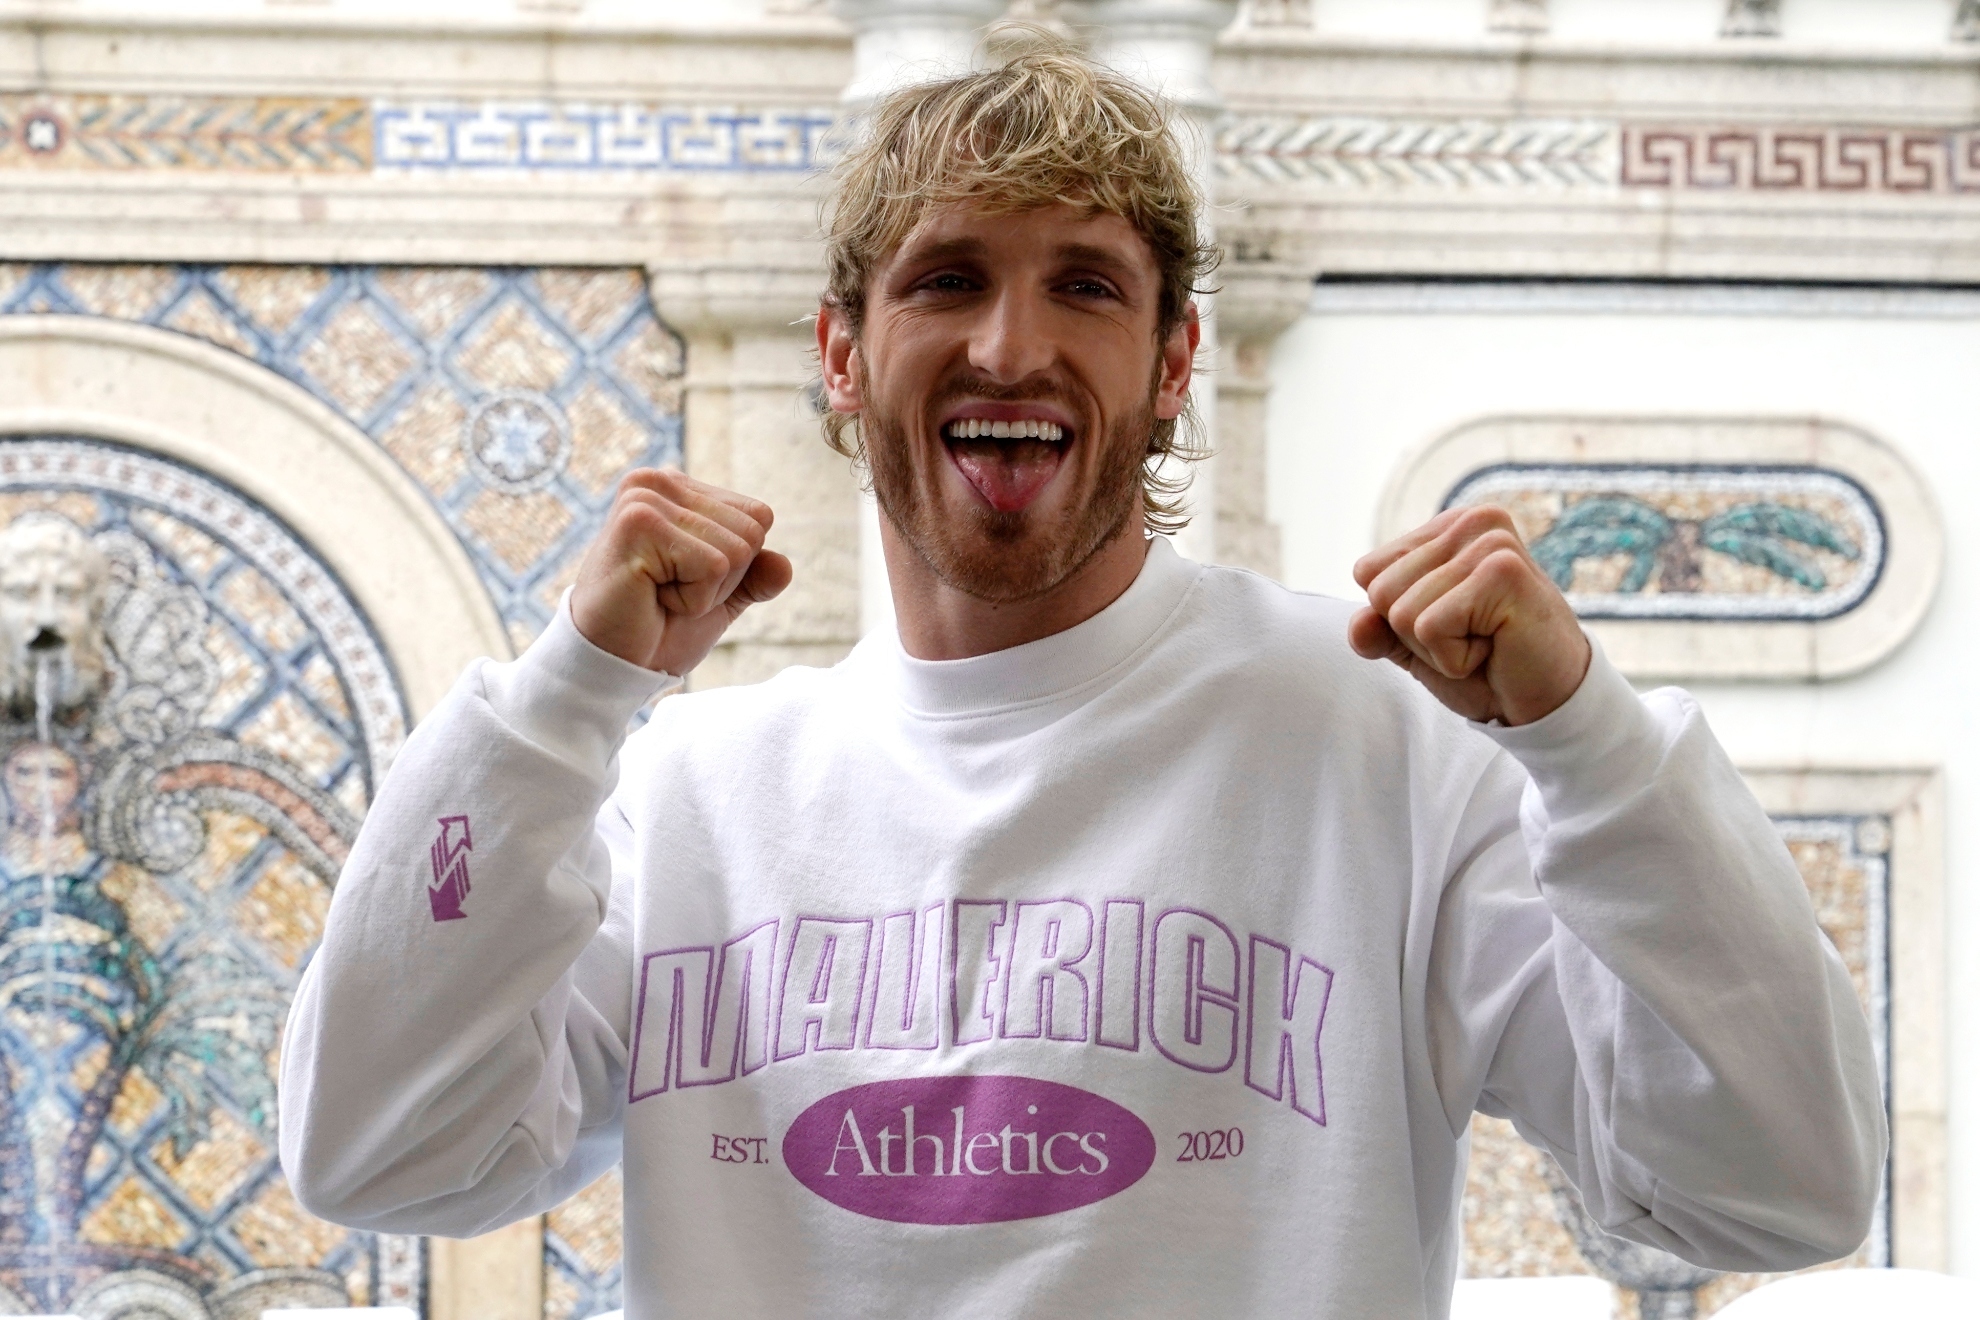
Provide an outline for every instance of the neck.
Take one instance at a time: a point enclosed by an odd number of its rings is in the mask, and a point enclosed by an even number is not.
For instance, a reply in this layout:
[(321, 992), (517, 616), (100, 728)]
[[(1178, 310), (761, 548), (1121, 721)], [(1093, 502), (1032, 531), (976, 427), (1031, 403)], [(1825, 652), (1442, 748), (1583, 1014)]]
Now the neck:
[(881, 536), (901, 644), (909, 656), (923, 660), (953, 660), (982, 655), (1039, 640), (1080, 624), (1113, 603), (1137, 579), (1147, 552), (1146, 534), (1138, 517), (1102, 546), (1074, 574), (1038, 596), (1017, 602), (992, 602), (967, 594), (944, 582), (899, 535), (889, 519), (881, 517)]

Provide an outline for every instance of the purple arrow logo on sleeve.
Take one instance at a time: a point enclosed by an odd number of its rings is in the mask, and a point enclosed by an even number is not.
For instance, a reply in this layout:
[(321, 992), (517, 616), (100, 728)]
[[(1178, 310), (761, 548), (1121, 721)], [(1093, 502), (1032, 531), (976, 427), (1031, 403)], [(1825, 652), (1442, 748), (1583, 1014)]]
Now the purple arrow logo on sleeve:
[(466, 918), (463, 903), (471, 887), (466, 856), (473, 848), (468, 815), (458, 815), (438, 818), (439, 833), (429, 852), (433, 881), (428, 893), (434, 922), (440, 922)]

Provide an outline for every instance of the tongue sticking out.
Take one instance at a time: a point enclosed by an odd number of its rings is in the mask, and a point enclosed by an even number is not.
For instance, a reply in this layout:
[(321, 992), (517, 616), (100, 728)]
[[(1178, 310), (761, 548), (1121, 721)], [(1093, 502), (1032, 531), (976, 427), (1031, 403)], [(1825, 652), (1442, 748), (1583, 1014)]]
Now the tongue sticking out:
[(1063, 445), (1035, 439), (997, 439), (982, 437), (950, 441), (949, 448), (957, 468), (986, 501), (999, 512), (1016, 512), (1030, 504), (1053, 478), (1063, 458)]

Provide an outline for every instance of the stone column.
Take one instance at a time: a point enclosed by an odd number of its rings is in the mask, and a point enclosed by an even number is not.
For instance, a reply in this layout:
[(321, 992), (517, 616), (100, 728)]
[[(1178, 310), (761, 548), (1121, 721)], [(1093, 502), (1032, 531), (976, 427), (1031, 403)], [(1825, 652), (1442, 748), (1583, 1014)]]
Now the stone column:
[(1271, 351), (1279, 335), (1305, 311), (1311, 292), (1311, 279), (1286, 268), (1248, 266), (1235, 260), (1222, 271), (1217, 314), (1224, 347), (1223, 367), (1216, 384), (1219, 397), (1219, 444), (1216, 521), (1218, 562), (1277, 577), (1282, 570), (1279, 527), (1270, 519), (1267, 503), (1267, 405)]
[[(684, 400), (685, 466), (690, 474), (768, 502), (777, 515), (768, 544), (793, 558), (796, 574), (792, 587), (778, 600), (749, 610), (689, 681), (693, 689), (759, 681), (792, 664), (830, 665), (842, 657), (859, 636), (859, 488), (849, 463), (825, 445), (809, 387), (816, 376), (812, 320), (824, 274), (816, 265), (733, 264), (661, 265), (648, 272), (657, 313), (686, 340)], [(792, 225), (811, 223), (809, 211), (791, 216)]]
[[(1237, 0), (1079, 0), (1069, 7), (1069, 17), (1087, 41), (1095, 58), (1165, 97), (1177, 111), (1196, 179), (1206, 198), (1215, 198), (1214, 131), (1223, 103), (1209, 76), (1215, 39), (1234, 20)], [(1207, 563), (1221, 559), (1218, 525), (1222, 460), (1214, 456), (1196, 464), (1190, 498), (1193, 522), (1176, 540), (1180, 551)], [(1220, 354), (1214, 300), (1207, 294), (1197, 298), (1204, 330), (1198, 365), (1205, 367), (1192, 392), (1204, 439), (1215, 450), (1221, 438), (1217, 381), (1227, 362)], [(1207, 237), (1215, 238), (1212, 215), (1201, 218)]]

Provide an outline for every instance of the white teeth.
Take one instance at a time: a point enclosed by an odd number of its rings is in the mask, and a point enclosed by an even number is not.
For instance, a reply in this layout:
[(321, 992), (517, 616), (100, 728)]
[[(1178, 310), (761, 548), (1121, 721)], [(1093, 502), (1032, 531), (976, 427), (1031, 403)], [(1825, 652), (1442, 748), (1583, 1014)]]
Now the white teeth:
[(952, 438), (964, 439), (984, 437), (995, 438), (1032, 438), (1054, 443), (1064, 440), (1064, 430), (1059, 424), (1048, 421), (1032, 419), (1012, 422), (975, 419), (962, 419), (949, 424), (947, 431)]

